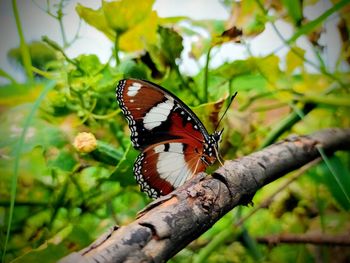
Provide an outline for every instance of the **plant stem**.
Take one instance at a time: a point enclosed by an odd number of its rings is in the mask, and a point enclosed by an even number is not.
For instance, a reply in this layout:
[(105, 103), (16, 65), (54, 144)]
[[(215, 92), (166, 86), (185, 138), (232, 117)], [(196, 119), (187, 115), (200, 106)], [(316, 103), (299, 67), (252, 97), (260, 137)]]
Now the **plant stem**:
[(62, 37), (63, 45), (63, 47), (67, 47), (68, 45), (68, 43), (64, 28), (63, 22), (62, 17), (63, 19), (63, 1), (65, 0), (61, 0), (58, 6), (59, 6), (57, 12), (57, 17), (59, 24)]
[(41, 76), (46, 78), (47, 79), (52, 79), (54, 78), (53, 73), (47, 72), (37, 68), (33, 66), (32, 67), (32, 71), (37, 74)]
[(7, 79), (11, 81), (12, 84), (17, 84), (17, 81), (8, 73), (2, 69), (0, 67), (0, 76)]
[(17, 2), (16, 0), (12, 0), (12, 3), (13, 11), (16, 23), (18, 33), (20, 40), (20, 46), (21, 56), (23, 61), (23, 65), (28, 79), (33, 81), (33, 73), (31, 69), (32, 65), (30, 53), (24, 37), (21, 24), (18, 10), (17, 6)]
[(338, 95), (336, 96), (332, 96), (328, 95), (328, 96), (320, 94), (322, 95), (310, 95), (296, 96), (295, 99), (296, 101), (300, 101), (302, 102), (328, 105), (338, 107), (350, 107), (350, 98), (349, 98), (346, 96), (342, 97)]
[(120, 63), (119, 52), (119, 43), (120, 35), (118, 31), (116, 31), (115, 44), (114, 48), (115, 52), (116, 65), (117, 67)]
[(76, 67), (80, 72), (84, 72), (82, 68), (80, 67), (79, 63), (78, 63), (74, 60), (69, 58), (65, 53), (63, 49), (55, 42), (47, 37), (48, 36), (43, 36), (42, 39), (42, 41), (46, 43), (53, 48), (58, 51), (63, 55), (67, 62), (71, 63), (72, 65), (76, 66)]
[(210, 46), (206, 55), (206, 62), (204, 70), (204, 80), (203, 87), (204, 97), (202, 102), (208, 102), (208, 85), (209, 71), (210, 55), (212, 48), (212, 46)]
[(189, 90), (189, 92), (190, 90), (192, 94), (200, 103), (201, 101), (201, 100), (197, 93), (190, 87), (183, 77), (179, 69), (179, 67), (176, 63), (174, 59), (172, 65), (172, 69), (173, 67), (175, 71), (181, 82), (181, 83), (185, 89)]

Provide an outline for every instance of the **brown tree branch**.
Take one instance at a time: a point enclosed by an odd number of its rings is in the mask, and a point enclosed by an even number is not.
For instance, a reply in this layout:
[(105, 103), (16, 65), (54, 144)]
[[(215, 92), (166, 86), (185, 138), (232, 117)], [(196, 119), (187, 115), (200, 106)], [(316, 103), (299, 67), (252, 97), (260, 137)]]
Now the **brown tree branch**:
[(317, 245), (345, 246), (350, 246), (350, 233), (345, 234), (341, 235), (329, 235), (322, 233), (316, 233), (296, 234), (292, 234), (282, 234), (259, 237), (255, 238), (259, 243), (263, 243), (271, 245), (276, 245), (280, 243), (290, 243), (294, 244), (307, 243)]
[(61, 262), (163, 262), (170, 258), (207, 230), (224, 215), (237, 205), (244, 205), (250, 202), (256, 191), (265, 185), (315, 159), (320, 156), (318, 148), (322, 147), (325, 152), (330, 154), (338, 150), (350, 150), (350, 129), (340, 129), (336, 128), (322, 130), (311, 135), (307, 136), (294, 137), (275, 144), (253, 154), (232, 161), (228, 161), (211, 175), (203, 173), (168, 195), (156, 200), (143, 210), (135, 221), (119, 228), (115, 227), (108, 233), (101, 237), (91, 245), (79, 252), (75, 252), (62, 259)]

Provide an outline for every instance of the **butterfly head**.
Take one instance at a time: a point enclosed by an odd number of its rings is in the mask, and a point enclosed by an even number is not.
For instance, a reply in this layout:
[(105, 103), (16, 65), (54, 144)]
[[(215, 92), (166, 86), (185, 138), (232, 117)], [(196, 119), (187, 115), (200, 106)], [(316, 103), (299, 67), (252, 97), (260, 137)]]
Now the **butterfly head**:
[(213, 140), (216, 144), (217, 147), (216, 147), (218, 150), (218, 143), (221, 142), (222, 138), (222, 134), (224, 129), (223, 129), (219, 131), (215, 131), (211, 136)]
[(204, 147), (203, 154), (201, 158), (202, 161), (207, 165), (212, 165), (218, 157), (218, 147), (220, 140), (221, 142), (222, 134), (223, 130), (219, 131), (215, 131), (212, 135), (209, 135), (209, 137), (204, 143)]

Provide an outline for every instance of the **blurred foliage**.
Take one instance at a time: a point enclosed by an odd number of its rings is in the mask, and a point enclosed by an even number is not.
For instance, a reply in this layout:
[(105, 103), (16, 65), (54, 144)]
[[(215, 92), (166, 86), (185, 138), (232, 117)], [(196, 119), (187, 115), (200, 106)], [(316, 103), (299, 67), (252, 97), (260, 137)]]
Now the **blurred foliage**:
[[(51, 63), (55, 63), (57, 61), (58, 57), (56, 53), (53, 48), (42, 42), (38, 41), (33, 41), (32, 43), (28, 44), (29, 51), (32, 62), (32, 65), (37, 68), (43, 70), (50, 70), (50, 67), (49, 69)], [(20, 49), (18, 48), (12, 48), (8, 53), (8, 57), (12, 60), (19, 64), (23, 64), (22, 58), (21, 56)]]
[[(42, 39), (9, 51), (8, 56), (23, 67), (28, 80), (21, 84), (2, 69), (0, 75), (11, 83), (1, 87), (0, 146), (1, 179), (0, 184), (0, 239), (4, 262), (38, 262), (44, 258), (46, 262), (53, 262), (70, 252), (83, 248), (114, 224), (124, 225), (134, 220), (136, 213), (150, 201), (138, 188), (132, 174), (133, 163), (138, 153), (131, 147), (128, 128), (115, 99), (115, 85), (121, 78), (128, 77), (147, 79), (162, 85), (176, 94), (193, 108), (210, 132), (215, 128), (221, 110), (227, 105), (230, 94), (238, 90), (238, 96), (221, 124), (225, 130), (220, 152), (226, 160), (243, 156), (292, 134), (307, 134), (325, 127), (350, 127), (349, 75), (342, 67), (349, 68), (349, 39), (350, 21), (347, 15), (347, 1), (335, 1), (332, 7), (312, 21), (305, 19), (303, 11), (319, 1), (260, 1), (256, 0), (238, 1), (226, 0), (221, 2), (231, 14), (227, 21), (210, 20), (195, 21), (185, 17), (161, 18), (152, 8), (154, 0), (122, 1), (102, 1), (101, 7), (96, 10), (77, 4), (76, 10), (81, 19), (107, 36), (114, 44), (111, 59), (104, 65), (95, 54), (84, 54), (74, 58), (67, 57), (66, 50), (77, 39), (78, 35), (68, 42), (63, 25), (65, 1), (61, 0), (56, 5), (38, 6), (59, 22), (63, 41), (62, 46), (46, 37)], [(279, 192), (268, 206), (258, 209), (255, 214), (238, 226), (237, 222), (251, 211), (253, 207), (240, 207), (227, 214), (208, 231), (173, 258), (170, 262), (296, 262), (313, 262), (322, 257), (324, 262), (334, 261), (332, 247), (284, 244), (273, 247), (255, 243), (255, 237), (281, 233), (308, 233), (341, 234), (350, 232), (350, 156), (347, 151), (330, 157)], [(331, 71), (326, 67), (324, 47), (320, 40), (324, 32), (324, 21), (332, 15), (338, 15), (342, 48), (335, 69)], [(262, 33), (269, 24), (289, 50), (282, 59), (276, 55), (254, 56), (250, 54), (249, 41)], [(217, 67), (210, 67), (210, 60), (221, 47), (232, 43), (246, 47), (249, 55), (246, 59), (225, 62)], [(205, 63), (199, 63), (199, 73), (189, 77), (179, 69), (184, 49), (183, 39), (194, 36), (190, 56)], [(264, 202), (287, 180), (286, 176), (260, 190), (253, 199), (255, 205)], [(73, 143), (79, 132), (90, 132), (94, 145), (87, 151), (77, 151)], [(305, 35), (319, 62), (315, 63), (305, 59), (305, 51), (295, 41)], [(293, 28), (293, 36), (286, 40), (274, 25), (276, 20), (283, 20)], [(337, 262), (350, 261), (349, 250), (337, 248)], [(24, 63), (23, 57), (30, 58), (32, 63)], [(205, 38), (197, 29), (208, 32)], [(8, 218), (12, 219), (8, 233)], [(312, 74), (307, 67), (313, 67)]]

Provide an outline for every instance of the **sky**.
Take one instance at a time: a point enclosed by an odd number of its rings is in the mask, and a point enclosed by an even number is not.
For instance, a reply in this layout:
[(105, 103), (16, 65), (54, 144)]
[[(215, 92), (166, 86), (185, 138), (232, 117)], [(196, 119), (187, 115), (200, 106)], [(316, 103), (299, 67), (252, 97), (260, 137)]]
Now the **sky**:
[[(46, 0), (37, 0), (33, 1), (25, 0), (17, 0), (18, 7), (22, 26), (26, 42), (38, 40), (45, 35), (59, 43), (62, 43), (58, 22), (43, 11), (38, 6), (46, 7)], [(187, 16), (193, 19), (219, 19), (226, 20), (229, 16), (228, 10), (217, 0), (157, 0), (153, 7), (161, 17), (178, 16)], [(20, 81), (24, 81), (22, 74), (17, 70), (15, 65), (11, 64), (7, 58), (8, 50), (19, 45), (19, 39), (12, 10), (12, 1), (2, 0), (0, 4), (0, 67)], [(78, 40), (66, 50), (67, 55), (73, 58), (81, 54), (96, 54), (104, 64), (111, 56), (112, 44), (103, 34), (92, 27), (82, 22)], [(275, 54), (283, 58), (288, 51), (287, 47), (282, 49), (283, 44), (269, 24), (264, 32), (250, 41), (251, 52), (255, 55), (265, 55), (277, 50)], [(321, 40), (329, 46), (325, 53), (326, 62), (329, 69), (333, 70), (340, 51), (339, 33), (336, 29), (338, 17), (334, 16), (329, 18), (325, 25), (326, 31)], [(76, 3), (80, 3), (85, 6), (96, 9), (100, 7), (101, 0), (70, 0), (65, 9), (64, 25), (68, 40), (73, 38), (78, 28), (79, 18), (75, 10)], [(249, 57), (246, 48), (239, 44), (230, 43), (223, 45), (212, 52), (211, 67), (216, 67), (225, 62)], [(183, 53), (180, 68), (181, 72), (188, 75), (195, 75), (199, 70), (197, 62), (187, 56), (192, 42), (197, 39), (193, 37), (186, 37), (183, 42), (185, 49)], [(320, 0), (318, 5), (307, 7), (304, 13), (308, 19), (315, 19), (332, 5), (328, 0)], [(306, 38), (302, 37), (296, 43), (305, 50), (307, 59), (317, 62)], [(292, 27), (284, 21), (276, 21), (276, 25), (286, 39), (293, 35)], [(0, 78), (0, 85), (7, 83), (6, 79)], [(204, 65), (204, 57), (199, 60), (200, 65)], [(315, 69), (308, 68), (312, 73)], [(205, 36), (207, 32), (200, 32)]]

